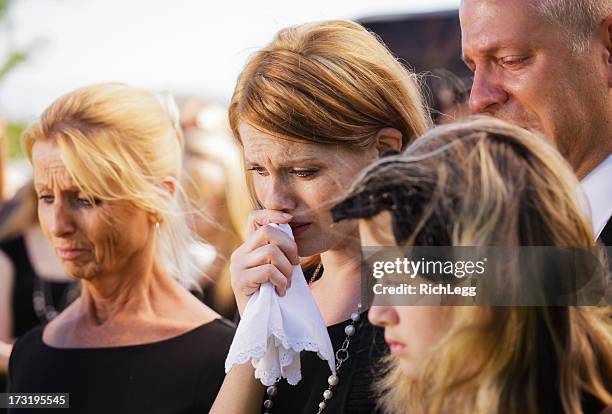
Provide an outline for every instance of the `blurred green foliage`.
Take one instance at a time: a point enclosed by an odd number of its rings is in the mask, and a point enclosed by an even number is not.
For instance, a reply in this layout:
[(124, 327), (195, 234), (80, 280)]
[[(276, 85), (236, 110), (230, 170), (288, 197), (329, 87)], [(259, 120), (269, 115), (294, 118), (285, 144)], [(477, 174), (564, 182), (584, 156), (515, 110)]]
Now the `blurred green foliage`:
[(11, 51), (5, 59), (0, 67), (0, 79), (4, 78), (7, 74), (19, 64), (27, 59), (27, 55), (24, 53), (16, 51)]
[[(20, 142), (19, 138), (26, 125), (18, 122), (12, 122), (9, 120), (7, 125), (6, 138), (6, 155), (10, 158), (19, 158), (24, 156), (21, 150)], [(14, 69), (28, 58), (28, 54), (23, 50), (9, 50), (4, 56), (0, 56), (0, 82)], [(12, 4), (14, 4), (14, 0), (0, 0), (0, 27), (4, 26), (6, 28), (6, 24), (8, 20), (8, 12)], [(10, 25), (8, 29), (10, 32)]]
[(24, 155), (21, 149), (20, 141), (20, 137), (23, 131), (27, 125), (23, 123), (19, 123), (9, 122), (7, 126), (6, 137), (6, 154), (9, 159), (21, 158), (25, 156)]
[[(0, 81), (5, 77), (17, 66), (28, 58), (28, 54), (23, 50), (9, 50), (6, 55), (0, 58)], [(11, 0), (0, 0), (0, 26), (4, 25), (8, 20), (8, 11), (10, 6), (12, 2)], [(10, 32), (10, 25), (9, 30)]]

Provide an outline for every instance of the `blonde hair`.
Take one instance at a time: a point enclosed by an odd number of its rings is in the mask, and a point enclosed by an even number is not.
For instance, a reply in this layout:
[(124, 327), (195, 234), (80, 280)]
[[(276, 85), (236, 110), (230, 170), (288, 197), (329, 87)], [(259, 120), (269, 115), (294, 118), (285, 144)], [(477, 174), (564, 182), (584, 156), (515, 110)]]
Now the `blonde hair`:
[[(34, 143), (40, 140), (54, 140), (59, 147), (64, 164), (81, 191), (92, 199), (129, 201), (139, 208), (160, 216), (160, 239), (158, 245), (158, 254), (167, 272), (184, 285), (195, 287), (195, 278), (198, 270), (193, 259), (187, 256), (188, 247), (193, 241), (193, 236), (186, 222), (183, 210), (185, 205), (179, 181), (182, 164), (182, 139), (176, 107), (171, 100), (146, 91), (115, 83), (107, 83), (87, 86), (64, 95), (51, 104), (45, 111), (40, 120), (29, 127), (22, 136), (22, 146), (31, 162)], [(175, 196), (171, 195), (161, 181), (169, 176), (175, 178)]]
[[(595, 246), (590, 226), (577, 199), (579, 185), (569, 166), (559, 153), (542, 138), (516, 126), (489, 117), (471, 117), (462, 122), (440, 126), (428, 132), (401, 155), (381, 160), (368, 168), (352, 187), (347, 200), (362, 194), (377, 194), (381, 191), (407, 196), (395, 201), (396, 209), (392, 211), (394, 238), (397, 244), (445, 246)], [(560, 412), (580, 413), (582, 393), (587, 393), (605, 404), (612, 404), (612, 324), (609, 308), (569, 307), (457, 307), (446, 309), (450, 327), (439, 342), (423, 358), (419, 377), (414, 379), (404, 376), (394, 361), (379, 386), (382, 404), (389, 413), (502, 413), (506, 414)], [(362, 213), (361, 218), (373, 217), (388, 207)], [(546, 395), (544, 390), (554, 388), (556, 380), (556, 395)]]
[[(229, 254), (245, 240), (248, 215), (251, 207), (243, 171), (240, 151), (236, 142), (232, 137), (227, 120), (227, 107), (202, 100), (191, 99), (185, 103), (183, 113), (189, 115), (189, 109), (199, 109), (194, 115), (197, 131), (185, 130), (185, 147), (183, 184), (186, 192), (194, 206), (200, 206), (211, 194), (222, 193), (223, 210), (228, 220), (217, 224), (203, 212), (203, 219), (215, 226), (218, 235), (222, 235), (222, 239), (206, 240), (216, 248), (217, 257), (221, 257), (225, 264), (220, 270), (214, 286), (209, 287), (212, 291), (210, 299), (214, 308), (221, 313), (230, 317), (235, 310), (235, 300), (231, 285), (231, 275), (229, 269)], [(211, 174), (205, 170), (205, 166), (213, 166), (220, 176), (223, 186), (222, 190), (211, 190)], [(205, 235), (200, 235), (205, 239)]]
[[(224, 194), (227, 200), (227, 208), (230, 219), (229, 227), (242, 241), (245, 236), (249, 209), (248, 190), (246, 186), (240, 151), (232, 137), (226, 118), (216, 120), (216, 125), (198, 125), (198, 132), (187, 134), (185, 138), (185, 166), (186, 176), (184, 180), (184, 186), (191, 198), (198, 199), (207, 196), (200, 191), (207, 186), (206, 177), (198, 168), (203, 160), (209, 161), (221, 167), (227, 185)], [(221, 105), (202, 102), (200, 112), (216, 112), (222, 109), (226, 115), (226, 108)], [(189, 104), (195, 105), (192, 99)]]

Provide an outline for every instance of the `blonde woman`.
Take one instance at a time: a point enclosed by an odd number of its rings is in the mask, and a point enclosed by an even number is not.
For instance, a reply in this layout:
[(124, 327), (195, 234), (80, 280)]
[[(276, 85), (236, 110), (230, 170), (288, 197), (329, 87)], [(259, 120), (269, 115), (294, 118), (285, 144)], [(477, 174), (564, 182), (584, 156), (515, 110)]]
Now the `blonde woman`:
[(81, 296), (43, 329), (37, 328), (24, 335), (15, 344), (9, 364), (10, 391), (15, 392), (70, 392), (70, 408), (76, 412), (99, 413), (132, 413), (207, 412), (224, 377), (223, 362), (234, 332), (233, 326), (193, 297), (186, 288), (194, 283), (195, 268), (191, 257), (185, 255), (184, 247), (193, 241), (182, 211), (179, 183), (182, 159), (181, 136), (175, 106), (149, 92), (118, 84), (99, 84), (78, 89), (56, 100), (23, 135), (22, 143), (34, 169), (34, 185), (38, 198), (38, 216), (43, 231), (52, 243), (67, 273), (82, 282)]
[[(399, 151), (427, 128), (429, 124), (421, 99), (417, 79), (406, 70), (375, 37), (358, 24), (347, 21), (328, 21), (301, 25), (281, 30), (270, 44), (252, 57), (241, 73), (231, 102), (229, 115), (232, 131), (242, 147), (251, 194), (258, 209), (251, 212), (246, 240), (231, 256), (232, 283), (240, 312), (262, 283), (271, 282), (282, 295), (289, 284), (293, 265), (308, 257), (313, 266), (306, 272), (311, 291), (327, 325), (333, 346), (341, 365), (338, 377), (331, 377), (327, 364), (312, 353), (301, 354), (302, 381), (295, 387), (282, 381), (263, 392), (252, 380), (254, 371), (248, 366), (234, 367), (215, 407), (218, 412), (335, 413), (372, 413), (374, 405), (371, 389), (374, 368), (380, 355), (386, 352), (380, 332), (367, 323), (364, 307), (360, 306), (360, 250), (356, 223), (346, 222), (336, 226), (332, 223), (329, 208), (342, 197), (355, 175), (386, 152)], [(296, 241), (274, 228), (267, 223), (289, 223)]]
[[(459, 413), (496, 414), (599, 413), (612, 403), (612, 322), (609, 317), (612, 308), (546, 306), (536, 307), (461, 307), (373, 306), (368, 315), (372, 323), (385, 328), (385, 338), (391, 349), (390, 370), (380, 383), (381, 403), (387, 413)], [(540, 137), (518, 127), (490, 118), (473, 118), (460, 123), (439, 127), (427, 133), (401, 155), (383, 160), (370, 167), (356, 182), (346, 200), (332, 209), (336, 220), (359, 218), (362, 245), (451, 246), (595, 246), (591, 227), (577, 199), (579, 185), (570, 168), (557, 151)]]
[(185, 145), (183, 186), (196, 212), (192, 216), (198, 236), (208, 244), (200, 253), (202, 273), (199, 283), (203, 290), (203, 300), (219, 313), (228, 318), (233, 318), (237, 310), (230, 279), (229, 262), (231, 254), (244, 240), (244, 234), (250, 206), (249, 196), (245, 184), (239, 148), (232, 136), (227, 119), (227, 109), (224, 105), (193, 98), (185, 101), (181, 106), (181, 124), (185, 138)]

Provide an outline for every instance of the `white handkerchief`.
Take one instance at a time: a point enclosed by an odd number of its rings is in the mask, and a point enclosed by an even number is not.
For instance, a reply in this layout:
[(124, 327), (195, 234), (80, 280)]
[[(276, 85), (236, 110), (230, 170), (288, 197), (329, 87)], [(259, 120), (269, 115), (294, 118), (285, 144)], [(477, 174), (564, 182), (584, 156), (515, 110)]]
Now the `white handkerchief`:
[[(273, 385), (281, 377), (285, 378), (289, 384), (296, 385), (301, 379), (300, 351), (316, 352), (320, 358), (327, 361), (331, 371), (335, 375), (335, 360), (333, 348), (324, 321), (307, 284), (300, 266), (296, 265), (293, 269), (292, 282), (284, 297), (279, 297), (271, 283), (262, 284), (258, 292), (254, 293), (248, 301), (225, 362), (225, 372), (229, 372), (234, 364), (243, 364), (250, 359), (255, 369), (255, 376), (266, 386)], [(291, 227), (286, 224), (270, 224), (276, 227), (293, 237)]]

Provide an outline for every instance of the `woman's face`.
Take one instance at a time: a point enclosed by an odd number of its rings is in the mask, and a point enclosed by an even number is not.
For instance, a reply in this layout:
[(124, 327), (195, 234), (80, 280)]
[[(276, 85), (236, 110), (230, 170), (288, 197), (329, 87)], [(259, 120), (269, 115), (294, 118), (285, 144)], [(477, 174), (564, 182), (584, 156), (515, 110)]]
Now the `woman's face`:
[(75, 277), (89, 280), (100, 276), (128, 271), (132, 268), (139, 272), (138, 267), (148, 260), (152, 260), (154, 225), (151, 215), (126, 201), (97, 201), (92, 205), (88, 200), (87, 196), (81, 192), (67, 170), (61, 158), (59, 148), (55, 142), (48, 140), (35, 142), (32, 152), (35, 188), (38, 198), (38, 210), (39, 220), (44, 233), (50, 240), (67, 273)]
[(260, 131), (243, 122), (239, 127), (247, 169), (247, 173), (251, 175), (257, 198), (266, 209), (277, 210), (293, 215), (291, 224), (300, 257), (306, 257), (329, 250), (341, 248), (343, 244), (357, 236), (357, 223), (352, 220), (334, 224), (329, 210), (336, 202), (340, 201), (357, 174), (365, 167), (377, 158), (379, 152), (374, 148), (369, 150), (359, 151), (336, 145), (324, 145), (286, 140)]
[(444, 317), (445, 313), (443, 307), (437, 306), (371, 306), (368, 315), (370, 322), (385, 329), (385, 340), (389, 346), (391, 354), (396, 357), (404, 374), (412, 378), (418, 377), (422, 362), (436, 345), (444, 334), (446, 325)]
[[(446, 307), (436, 306), (372, 306), (369, 311), (368, 316), (371, 323), (384, 328), (385, 332), (385, 340), (389, 346), (391, 353), (398, 361), (403, 373), (412, 378), (417, 378), (423, 361), (445, 333), (448, 327), (447, 318), (448, 313)], [(363, 246), (380, 247), (389, 246), (389, 235), (392, 235), (391, 226), (391, 216), (388, 212), (384, 212), (370, 220), (359, 220), (359, 232), (361, 240)]]

